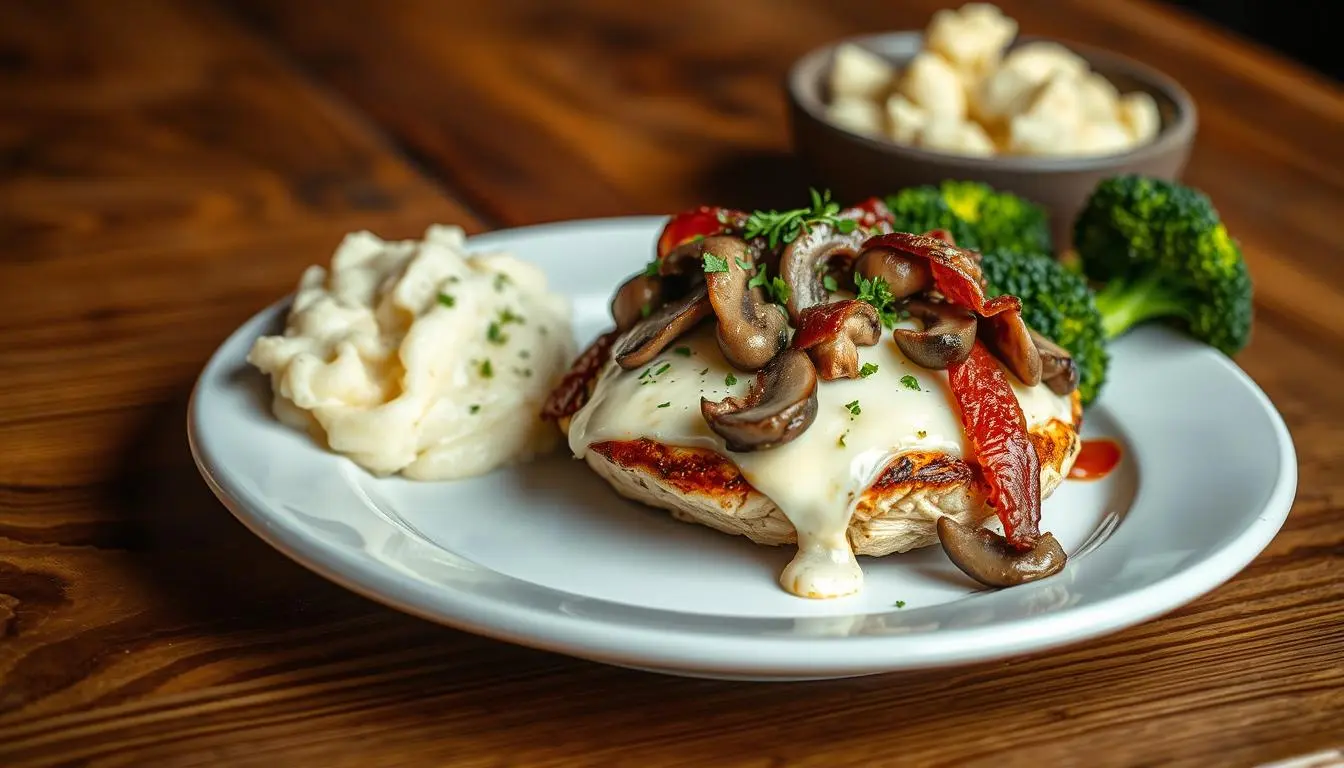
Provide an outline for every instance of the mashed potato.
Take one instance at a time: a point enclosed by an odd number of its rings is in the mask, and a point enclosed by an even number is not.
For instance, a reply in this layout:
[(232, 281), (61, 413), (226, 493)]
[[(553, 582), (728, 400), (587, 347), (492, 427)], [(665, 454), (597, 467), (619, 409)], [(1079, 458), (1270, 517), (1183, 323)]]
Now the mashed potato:
[(330, 271), (314, 265), (303, 274), (283, 335), (258, 338), (247, 360), (271, 378), (274, 413), (283, 423), (306, 430), (333, 449), (379, 475), (398, 473), (423, 481), (475, 476), (551, 449), (559, 439), (555, 429), (538, 417), (541, 405), (574, 356), (568, 301), (549, 291), (541, 270), (507, 254), (467, 255), (461, 228), (432, 226), (421, 241), (386, 242), (367, 232), (349, 234), (332, 257)]

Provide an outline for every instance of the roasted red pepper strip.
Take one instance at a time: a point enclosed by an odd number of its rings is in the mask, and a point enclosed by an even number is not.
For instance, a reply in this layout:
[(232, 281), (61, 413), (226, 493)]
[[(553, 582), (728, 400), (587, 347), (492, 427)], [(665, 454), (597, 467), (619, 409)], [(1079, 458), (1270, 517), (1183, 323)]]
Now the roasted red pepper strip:
[(557, 419), (572, 415), (582, 408), (591, 394), (589, 386), (609, 360), (612, 347), (621, 334), (614, 329), (597, 337), (577, 358), (568, 371), (549, 394), (541, 413), (543, 419)]
[(1024, 414), (1001, 366), (983, 344), (976, 340), (966, 361), (948, 367), (951, 389), (960, 409), (961, 419), (988, 487), (988, 500), (1003, 525), (1006, 539), (1019, 550), (1030, 549), (1038, 540), (1041, 504), (1039, 458), (1028, 436)]
[(707, 206), (701, 206), (672, 216), (664, 228), (657, 243), (657, 255), (660, 260), (678, 246), (695, 239), (719, 235), (740, 233), (745, 227), (748, 215), (744, 212), (726, 208)]

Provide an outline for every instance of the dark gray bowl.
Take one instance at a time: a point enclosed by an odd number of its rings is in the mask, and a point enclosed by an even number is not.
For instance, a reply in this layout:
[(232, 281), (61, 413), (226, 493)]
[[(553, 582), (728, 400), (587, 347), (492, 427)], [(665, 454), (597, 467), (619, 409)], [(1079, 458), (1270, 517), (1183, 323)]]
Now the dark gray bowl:
[[(787, 79), (791, 126), (795, 151), (820, 185), (827, 187), (842, 201), (890, 193), (901, 188), (950, 180), (977, 180), (1039, 203), (1050, 213), (1057, 252), (1068, 249), (1073, 218), (1101, 179), (1127, 172), (1177, 180), (1183, 171), (1196, 134), (1197, 118), (1195, 105), (1185, 90), (1167, 76), (1123, 56), (1064, 41), (1058, 41), (1085, 59), (1093, 69), (1114, 83), (1122, 93), (1143, 90), (1154, 97), (1163, 123), (1155, 141), (1125, 153), (1091, 157), (1042, 158), (1034, 157), (968, 157), (922, 149), (852, 132), (829, 121), (824, 113), (834, 49), (843, 42), (854, 43), (900, 66), (920, 51), (922, 36), (920, 32), (904, 31), (846, 38), (806, 54), (793, 65)], [(1017, 44), (1047, 38), (1022, 36)]]

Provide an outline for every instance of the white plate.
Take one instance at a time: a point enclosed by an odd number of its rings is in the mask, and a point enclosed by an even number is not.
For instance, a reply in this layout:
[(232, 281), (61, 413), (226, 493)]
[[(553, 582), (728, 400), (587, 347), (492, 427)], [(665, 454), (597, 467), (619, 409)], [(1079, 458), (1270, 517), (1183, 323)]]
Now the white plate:
[[(1054, 532), (1071, 555), (1061, 575), (1004, 591), (978, 591), (933, 547), (907, 555), (860, 559), (867, 585), (859, 596), (816, 602), (787, 595), (774, 580), (791, 553), (675, 521), (664, 513), (622, 500), (582, 464), (565, 455), (463, 482), (429, 483), (375, 478), (271, 418), (265, 379), (243, 361), (253, 339), (282, 325), (284, 301), (257, 315), (229, 338), (206, 367), (193, 394), (188, 427), (198, 466), (213, 490), (242, 522), (272, 546), (334, 582), (393, 607), (467, 631), (608, 663), (687, 675), (751, 679), (826, 678), (974, 662), (1040, 650), (1091, 638), (1158, 616), (1218, 586), (1250, 562), (1280, 529), (1296, 492), (1297, 465), (1289, 434), (1274, 407), (1252, 381), (1220, 353), (1161, 328), (1143, 328), (1114, 344), (1111, 379), (1100, 402), (1086, 414), (1085, 435), (1115, 437), (1125, 446), (1123, 463), (1103, 482), (1068, 482), (1045, 503), (1043, 527)], [(554, 287), (573, 297), (578, 338), (583, 344), (606, 325), (608, 298), (617, 281), (647, 262), (663, 218), (627, 218), (542, 226), (480, 235), (470, 245), (510, 250), (545, 267)]]

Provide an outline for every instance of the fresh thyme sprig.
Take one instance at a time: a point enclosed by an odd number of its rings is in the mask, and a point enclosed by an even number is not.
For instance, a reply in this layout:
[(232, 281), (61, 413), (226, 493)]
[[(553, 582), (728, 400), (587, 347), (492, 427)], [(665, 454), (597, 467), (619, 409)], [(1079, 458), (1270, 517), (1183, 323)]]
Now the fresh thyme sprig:
[(829, 190), (822, 193), (810, 189), (812, 207), (781, 211), (754, 211), (748, 217), (743, 235), (748, 240), (764, 236), (771, 248), (790, 243), (804, 232), (810, 232), (812, 227), (818, 225), (829, 225), (842, 234), (852, 233), (857, 227), (855, 219), (842, 219), (837, 216), (841, 209), (840, 205), (832, 200)]

